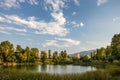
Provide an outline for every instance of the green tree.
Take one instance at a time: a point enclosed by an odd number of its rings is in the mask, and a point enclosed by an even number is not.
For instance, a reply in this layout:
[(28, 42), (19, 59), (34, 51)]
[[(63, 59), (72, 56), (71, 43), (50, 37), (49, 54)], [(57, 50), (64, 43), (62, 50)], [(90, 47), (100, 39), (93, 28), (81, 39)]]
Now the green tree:
[(102, 57), (100, 50), (101, 49), (97, 49), (96, 59), (98, 60), (101, 59), (101, 55)]
[(10, 46), (10, 49), (8, 53), (7, 61), (10, 62), (15, 62), (16, 60), (14, 51), (14, 47), (12, 43)]
[(120, 34), (115, 34), (112, 39), (111, 46), (113, 50), (112, 51), (112, 55), (114, 58), (115, 59), (120, 60)]
[(80, 59), (76, 56), (78, 55), (76, 53), (72, 58), (73, 61), (75, 62), (79, 62)]
[(23, 47), (22, 49), (21, 45), (17, 45), (16, 50), (16, 52), (23, 52)]
[(109, 57), (111, 55), (112, 51), (112, 47), (111, 46), (107, 46), (106, 49), (106, 56)]
[(62, 52), (60, 53), (62, 58), (64, 59), (67, 58), (67, 51), (65, 49), (64, 51), (60, 51)]
[(24, 62), (24, 49), (20, 46), (22, 45), (17, 45), (15, 54), (17, 62), (19, 63)]
[(38, 59), (38, 55), (39, 51), (38, 48), (31, 48), (30, 58), (30, 62), (35, 62), (36, 59)]
[(102, 60), (106, 59), (106, 50), (103, 46), (100, 50), (101, 50), (102, 58), (100, 59), (104, 59)]
[(81, 60), (84, 62), (86, 62), (90, 60), (89, 56), (87, 55), (85, 55), (81, 57)]
[(0, 63), (1, 63), (3, 59), (2, 56), (2, 48), (0, 44)]
[(31, 51), (34, 57), (37, 58), (38, 58), (39, 51), (38, 48), (31, 48)]
[(29, 47), (27, 46), (25, 49), (24, 53), (24, 57), (26, 62), (30, 62), (30, 54), (31, 52)]
[(59, 61), (58, 52), (56, 50), (53, 54), (53, 61), (56, 65)]
[(47, 52), (45, 51), (41, 51), (41, 59), (44, 64), (47, 59)]
[(10, 52), (12, 52), (12, 48), (14, 52), (13, 44), (12, 44), (8, 41), (4, 41), (2, 42), (1, 42), (0, 46), (1, 44), (1, 54), (3, 62), (9, 62), (13, 61), (11, 55), (14, 54)]
[(48, 50), (48, 58), (51, 59), (52, 58), (51, 51), (52, 50)]
[(98, 49), (97, 50), (96, 58), (99, 60), (102, 60), (100, 59), (105, 60), (106, 58), (106, 50), (103, 46), (102, 48)]

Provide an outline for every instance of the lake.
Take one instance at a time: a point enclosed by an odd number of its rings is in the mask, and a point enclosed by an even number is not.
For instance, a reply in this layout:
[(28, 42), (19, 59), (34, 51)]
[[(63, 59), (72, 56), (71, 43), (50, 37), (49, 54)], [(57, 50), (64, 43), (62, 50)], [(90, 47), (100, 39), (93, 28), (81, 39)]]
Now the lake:
[(16, 70), (25, 71), (34, 72), (34, 73), (38, 72), (43, 73), (58, 74), (74, 73), (83, 73), (88, 71), (92, 71), (96, 70), (96, 68), (92, 66), (87, 66), (73, 65), (33, 65), (25, 66), (21, 65), (23, 66), (10, 66), (12, 67), (8, 66), (10, 67), (6, 66), (0, 66), (0, 68), (5, 69)]

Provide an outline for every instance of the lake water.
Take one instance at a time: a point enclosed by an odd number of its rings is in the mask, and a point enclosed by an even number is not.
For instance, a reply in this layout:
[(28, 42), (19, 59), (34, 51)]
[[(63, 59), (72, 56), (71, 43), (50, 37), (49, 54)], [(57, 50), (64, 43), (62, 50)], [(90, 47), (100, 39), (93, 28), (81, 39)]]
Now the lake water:
[(21, 66), (7, 67), (3, 66), (5, 67), (1, 66), (0, 68), (5, 69), (15, 70), (26, 71), (34, 72), (47, 73), (54, 74), (55, 73), (59, 74), (72, 73), (83, 73), (88, 71), (92, 71), (96, 70), (96, 68), (91, 66), (87, 66), (73, 65), (31, 65), (27, 66)]

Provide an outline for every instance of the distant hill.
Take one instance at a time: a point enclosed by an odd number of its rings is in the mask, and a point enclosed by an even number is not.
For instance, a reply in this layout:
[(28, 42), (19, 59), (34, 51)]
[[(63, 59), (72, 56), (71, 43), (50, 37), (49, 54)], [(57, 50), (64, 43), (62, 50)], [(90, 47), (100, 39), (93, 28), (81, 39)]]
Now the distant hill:
[(96, 50), (89, 50), (87, 51), (83, 51), (71, 54), (68, 55), (71, 57), (75, 56), (74, 55), (79, 53), (81, 56), (86, 55), (90, 55), (91, 53), (92, 52)]

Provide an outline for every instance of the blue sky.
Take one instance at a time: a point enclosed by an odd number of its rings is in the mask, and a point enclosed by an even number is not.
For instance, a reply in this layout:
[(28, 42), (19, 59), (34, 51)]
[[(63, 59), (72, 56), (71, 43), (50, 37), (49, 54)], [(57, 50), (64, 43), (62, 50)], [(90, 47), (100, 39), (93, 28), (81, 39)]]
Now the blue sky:
[(80, 52), (81, 51), (93, 49), (104, 47), (110, 44), (112, 36), (117, 33), (120, 33), (120, 0), (0, 0), (0, 42), (5, 40), (9, 40), (11, 42), (15, 45), (19, 44), (24, 48), (27, 46), (32, 47), (30, 48), (35, 47), (39, 48), (39, 50), (47, 50), (51, 49), (52, 51), (56, 51), (67, 50), (69, 54), (70, 53)]

